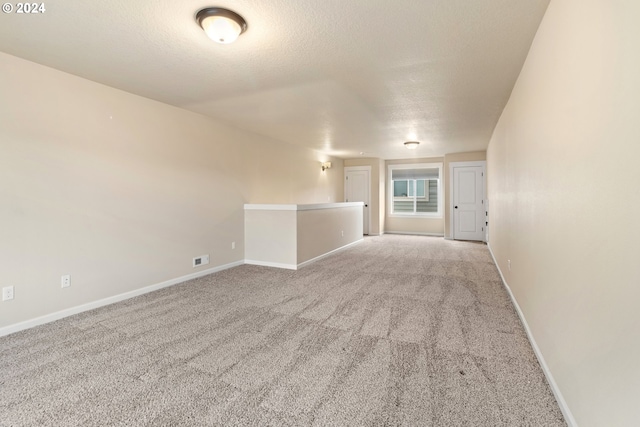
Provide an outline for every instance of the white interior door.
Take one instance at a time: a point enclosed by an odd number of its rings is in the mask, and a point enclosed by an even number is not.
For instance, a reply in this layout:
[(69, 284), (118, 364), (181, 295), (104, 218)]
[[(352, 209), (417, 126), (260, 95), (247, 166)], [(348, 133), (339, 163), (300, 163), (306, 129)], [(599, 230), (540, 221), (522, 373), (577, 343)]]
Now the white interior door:
[(472, 166), (453, 166), (453, 180), (452, 184), (453, 192), (453, 239), (462, 240), (470, 240), (483, 241), (485, 236), (484, 228), (485, 224), (484, 191), (484, 165)]
[(369, 235), (369, 220), (370, 186), (370, 171), (367, 169), (354, 169), (347, 167), (345, 169), (345, 202), (364, 202), (363, 217), (363, 235)]

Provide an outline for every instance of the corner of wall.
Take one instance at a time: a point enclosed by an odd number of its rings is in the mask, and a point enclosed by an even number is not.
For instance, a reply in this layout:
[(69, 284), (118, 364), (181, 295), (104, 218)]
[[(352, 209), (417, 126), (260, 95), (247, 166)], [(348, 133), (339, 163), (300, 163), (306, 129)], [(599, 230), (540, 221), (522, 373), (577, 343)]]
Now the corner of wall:
[(503, 286), (507, 292), (522, 324), (526, 332), (529, 341), (551, 389), (569, 427), (577, 427), (577, 424), (570, 409), (567, 404), (557, 384), (535, 339), (524, 315), (510, 287), (507, 282), (497, 261), (490, 244), (486, 243), (494, 264), (499, 272)]

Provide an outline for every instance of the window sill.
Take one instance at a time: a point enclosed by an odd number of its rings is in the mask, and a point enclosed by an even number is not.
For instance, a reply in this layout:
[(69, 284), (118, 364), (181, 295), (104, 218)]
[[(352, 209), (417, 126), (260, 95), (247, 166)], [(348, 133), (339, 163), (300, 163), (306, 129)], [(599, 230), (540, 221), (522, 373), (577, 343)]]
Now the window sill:
[(388, 214), (389, 219), (390, 218), (406, 218), (427, 219), (442, 219), (444, 215), (440, 214), (406, 214), (394, 213), (392, 214)]

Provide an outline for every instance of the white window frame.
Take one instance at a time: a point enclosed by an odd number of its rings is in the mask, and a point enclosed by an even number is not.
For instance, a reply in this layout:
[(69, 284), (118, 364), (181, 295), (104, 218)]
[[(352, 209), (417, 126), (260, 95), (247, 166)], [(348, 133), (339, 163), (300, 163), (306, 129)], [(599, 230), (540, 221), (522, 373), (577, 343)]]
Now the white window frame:
[[(427, 181), (429, 181), (429, 179), (424, 179), (416, 180), (407, 179), (403, 180), (396, 180), (396, 182), (402, 181), (406, 181), (407, 183), (407, 196), (405, 197), (411, 198), (415, 197), (414, 196), (410, 194), (411, 190), (417, 192), (417, 181), (425, 181), (425, 185), (423, 187), (423, 191), (421, 194), (417, 194), (416, 197), (419, 198), (426, 198), (428, 201), (428, 195), (427, 188), (428, 190), (428, 185)], [(412, 181), (416, 184), (413, 186), (409, 186), (409, 181)], [(395, 186), (394, 188), (394, 195), (395, 193)]]
[[(436, 163), (402, 164), (392, 164), (388, 165), (387, 175), (388, 201), (388, 210), (387, 214), (391, 217), (420, 218), (443, 218), (443, 164), (440, 162)], [(438, 169), (437, 188), (437, 204), (438, 208), (437, 212), (409, 212), (393, 213), (394, 187), (392, 177), (392, 171), (401, 169)]]

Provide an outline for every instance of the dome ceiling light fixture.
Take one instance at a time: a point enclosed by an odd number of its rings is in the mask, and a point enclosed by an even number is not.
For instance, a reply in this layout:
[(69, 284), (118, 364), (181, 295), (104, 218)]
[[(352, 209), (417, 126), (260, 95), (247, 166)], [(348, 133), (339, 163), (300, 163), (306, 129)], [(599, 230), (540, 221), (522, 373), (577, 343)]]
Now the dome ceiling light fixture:
[(225, 44), (233, 43), (240, 35), (247, 30), (247, 23), (239, 14), (227, 9), (216, 7), (209, 7), (198, 11), (196, 15), (196, 20), (203, 29), (209, 38), (218, 43)]
[(408, 141), (404, 143), (404, 144), (407, 149), (413, 150), (417, 148), (420, 143), (417, 141)]

